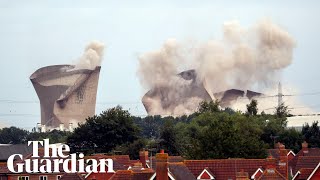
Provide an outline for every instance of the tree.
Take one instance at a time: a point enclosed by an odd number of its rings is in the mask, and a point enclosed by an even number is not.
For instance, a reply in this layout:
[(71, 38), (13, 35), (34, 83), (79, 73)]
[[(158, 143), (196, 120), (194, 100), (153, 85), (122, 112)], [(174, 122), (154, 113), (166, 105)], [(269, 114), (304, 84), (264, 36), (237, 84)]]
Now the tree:
[(113, 149), (114, 152), (118, 152), (125, 155), (129, 155), (130, 159), (139, 159), (139, 151), (145, 148), (146, 148), (147, 144), (148, 144), (146, 139), (140, 138), (130, 143), (128, 143), (120, 145)]
[(140, 130), (141, 128), (141, 133), (140, 135), (145, 138), (154, 139), (158, 139), (160, 136), (160, 132), (161, 126), (162, 126), (164, 121), (162, 117), (158, 115), (155, 116), (146, 116), (145, 118), (135, 117), (134, 118), (134, 123), (139, 126)]
[(64, 143), (66, 142), (69, 135), (71, 135), (71, 132), (55, 130), (51, 130), (53, 131), (45, 132), (33, 132), (28, 134), (27, 139), (29, 141), (42, 141), (44, 139), (50, 139), (50, 143)]
[(289, 110), (287, 105), (286, 107), (284, 103), (281, 103), (280, 106), (276, 107), (276, 109), (275, 113), (276, 117), (281, 118), (287, 118), (285, 117), (289, 116), (290, 111)]
[(218, 112), (220, 111), (220, 107), (219, 103), (221, 103), (217, 100), (213, 101), (209, 101), (211, 102), (204, 101), (199, 104), (198, 113), (210, 112), (214, 113), (212, 112)]
[(257, 100), (253, 99), (254, 100), (251, 100), (250, 104), (248, 104), (246, 105), (247, 109), (247, 114), (252, 115), (257, 115), (258, 110), (257, 106), (258, 104)]
[(287, 149), (291, 149), (296, 153), (301, 149), (301, 145), (303, 141), (303, 136), (301, 131), (297, 131), (296, 129), (292, 128), (288, 129), (286, 129), (279, 135), (278, 142), (280, 142), (284, 144)]
[(74, 131), (72, 135), (68, 137), (67, 143), (70, 147), (73, 152), (83, 151), (87, 153), (98, 152), (110, 152), (114, 148), (119, 145), (131, 143), (138, 139), (139, 130), (137, 126), (133, 123), (133, 119), (129, 112), (123, 109), (119, 106), (118, 106), (103, 112), (98, 116), (89, 117), (84, 124), (80, 124)]
[(261, 124), (261, 130), (262, 128), (263, 132), (261, 135), (261, 140), (262, 140), (267, 144), (270, 146), (267, 148), (274, 148), (274, 144), (279, 141), (279, 137), (284, 131), (286, 126), (284, 125), (283, 120), (284, 119), (281, 119), (269, 117), (269, 119), (265, 120), (266, 121)]
[(263, 141), (260, 140), (260, 136), (262, 132), (255, 117), (250, 118), (238, 113), (231, 115), (224, 112), (217, 113), (205, 112), (193, 119), (191, 123), (187, 125), (184, 136), (188, 139), (184, 142), (189, 142), (188, 146), (190, 147), (182, 154), (188, 158), (195, 159), (220, 158), (260, 158), (266, 156), (266, 147)]
[(318, 121), (315, 121), (310, 127), (309, 124), (304, 125), (302, 129), (302, 133), (304, 137), (304, 140), (307, 141), (311, 148), (312, 147), (320, 147), (320, 130), (318, 125)]
[(13, 127), (5, 128), (1, 129), (0, 132), (0, 143), (3, 144), (19, 144), (26, 143), (29, 132), (25, 130), (15, 127), (11, 126)]
[(161, 127), (160, 138), (160, 148), (165, 150), (171, 155), (178, 155), (178, 151), (176, 147), (177, 147), (176, 136), (173, 121), (172, 123), (172, 119), (167, 119), (164, 124), (162, 128)]

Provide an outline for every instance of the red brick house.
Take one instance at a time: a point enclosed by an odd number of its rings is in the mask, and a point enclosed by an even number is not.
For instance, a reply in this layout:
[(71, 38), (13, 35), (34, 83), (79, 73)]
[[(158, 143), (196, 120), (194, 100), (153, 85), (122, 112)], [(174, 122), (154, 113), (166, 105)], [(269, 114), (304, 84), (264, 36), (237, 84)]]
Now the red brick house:
[(85, 178), (81, 175), (77, 173), (66, 173), (58, 180), (85, 180)]
[[(65, 173), (63, 172), (63, 168), (62, 164), (60, 164), (59, 169), (60, 173), (28, 173), (24, 171), (25, 172), (19, 173), (13, 173), (9, 171), (7, 173), (8, 180), (57, 180), (61, 178)], [(39, 158), (36, 158), (32, 157), (32, 153), (31, 153), (23, 158), (25, 159), (32, 159), (30, 160), (37, 159), (42, 159), (42, 158), (44, 155), (44, 150), (43, 148), (39, 148), (38, 152), (39, 154)], [(16, 160), (15, 163), (18, 163), (22, 161), (23, 160)], [(53, 162), (54, 161), (50, 161), (52, 162), (51, 167), (54, 167)], [(44, 164), (39, 163), (39, 167)], [(53, 160), (55, 158), (50, 158), (48, 159)], [(30, 168), (33, 169), (33, 167)], [(47, 159), (49, 158), (45, 158)]]
[(303, 178), (312, 172), (317, 166), (320, 162), (320, 149), (318, 148), (308, 148), (308, 143), (304, 142), (303, 144), (302, 142), (302, 149), (296, 154), (294, 158), (292, 158), (289, 162), (289, 172), (292, 178), (293, 177), (297, 176), (296, 178), (298, 178), (297, 174), (299, 172), (300, 176), (298, 177)]
[(298, 171), (292, 179), (293, 180), (319, 180), (320, 178), (320, 161), (319, 163), (314, 169), (310, 168), (302, 168), (299, 170)]
[[(97, 159), (95, 160), (104, 159), (112, 159), (113, 161), (113, 168), (114, 172), (110, 173), (106, 172), (107, 173), (90, 173), (85, 176), (86, 179), (91, 180), (109, 179), (118, 171), (123, 170), (127, 170), (133, 166), (134, 166), (135, 163), (139, 162), (139, 160), (130, 160), (129, 155), (110, 155), (100, 154), (96, 154), (91, 156), (86, 156), (85, 159)], [(98, 166), (98, 170), (100, 170), (100, 163)], [(108, 171), (108, 167), (106, 167), (105, 170)]]

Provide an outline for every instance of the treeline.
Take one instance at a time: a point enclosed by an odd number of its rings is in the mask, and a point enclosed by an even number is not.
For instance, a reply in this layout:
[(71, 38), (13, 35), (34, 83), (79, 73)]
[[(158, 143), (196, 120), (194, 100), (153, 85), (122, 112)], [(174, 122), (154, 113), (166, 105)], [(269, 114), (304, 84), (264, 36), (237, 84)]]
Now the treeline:
[(188, 159), (229, 158), (263, 158), (267, 156), (266, 149), (274, 147), (275, 142), (280, 142), (286, 145), (286, 147), (296, 152), (300, 150), (302, 141), (307, 141), (311, 147), (320, 147), (320, 133), (318, 122), (315, 122), (311, 125), (305, 124), (301, 131), (286, 127), (287, 122), (286, 117), (290, 116), (287, 106), (283, 104), (275, 109), (273, 114), (267, 114), (263, 112), (258, 115), (257, 101), (253, 100), (247, 106), (247, 112), (235, 111), (229, 108), (221, 109), (218, 101), (212, 102), (202, 102), (199, 106), (198, 111), (188, 116), (174, 117), (149, 116), (145, 117), (134, 117), (127, 111), (118, 106), (103, 112), (99, 115), (88, 118), (85, 123), (79, 125), (72, 133), (59, 131), (55, 130), (50, 132), (44, 133), (29, 132), (13, 127), (0, 130), (0, 143), (21, 143), (31, 140), (41, 140), (45, 138), (50, 138), (50, 142), (54, 143), (59, 142), (67, 142), (73, 152), (85, 152), (86, 154), (99, 153), (122, 154), (128, 154), (134, 159), (138, 158), (138, 150), (145, 149), (156, 153), (162, 148), (171, 155), (180, 155)]
[(0, 129), (0, 144), (24, 144), (28, 142), (29, 141), (33, 141), (42, 140), (46, 138), (50, 138), (50, 143), (55, 143), (66, 142), (68, 137), (71, 133), (66, 131), (62, 131), (54, 130), (53, 131), (40, 133), (41, 132), (32, 132), (12, 126), (13, 127), (8, 127)]

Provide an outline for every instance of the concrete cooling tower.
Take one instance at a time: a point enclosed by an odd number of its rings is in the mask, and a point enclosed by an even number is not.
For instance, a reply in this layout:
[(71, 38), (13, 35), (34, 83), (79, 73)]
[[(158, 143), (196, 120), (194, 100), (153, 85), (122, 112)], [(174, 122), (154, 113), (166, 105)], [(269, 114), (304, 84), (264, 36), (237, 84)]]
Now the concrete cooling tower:
[[(252, 91), (246, 90), (246, 91), (235, 89), (231, 89), (221, 92), (214, 93), (208, 88), (206, 86), (204, 82), (200, 82), (197, 79), (197, 75), (195, 70), (188, 70), (177, 74), (177, 82), (172, 83), (168, 82), (168, 85), (153, 88), (146, 93), (142, 98), (142, 102), (149, 116), (150, 115), (178, 115), (187, 114), (195, 111), (201, 101), (219, 100), (222, 108), (228, 107), (240, 97), (245, 97), (250, 100), (255, 97), (262, 95), (263, 94)], [(192, 103), (192, 105), (185, 105), (189, 103)], [(175, 109), (179, 110), (181, 111), (175, 111)]]
[(100, 70), (101, 66), (96, 66), (96, 68), (92, 70), (88, 69), (79, 69), (72, 65), (55, 65), (41, 68), (36, 71), (31, 75), (30, 79), (35, 89), (40, 101), (41, 111), (41, 124), (50, 127), (55, 128), (63, 124), (67, 126), (71, 123), (76, 124), (79, 122), (84, 122), (86, 118), (95, 114), (96, 97)]

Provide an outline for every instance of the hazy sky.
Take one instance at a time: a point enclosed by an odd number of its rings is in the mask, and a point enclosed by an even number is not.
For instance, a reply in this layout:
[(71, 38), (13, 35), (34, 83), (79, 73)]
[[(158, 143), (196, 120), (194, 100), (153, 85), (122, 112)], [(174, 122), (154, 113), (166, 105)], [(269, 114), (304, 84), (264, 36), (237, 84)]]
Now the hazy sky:
[[(175, 38), (180, 41), (188, 39), (194, 39), (202, 41), (221, 37), (223, 23), (232, 20), (238, 20), (242, 26), (247, 27), (264, 18), (268, 18), (285, 29), (295, 38), (297, 45), (294, 51), (293, 63), (282, 74), (282, 83), (286, 86), (294, 87), (301, 93), (307, 93), (320, 92), (319, 51), (320, 33), (320, 1), (277, 1), (211, 1), (174, 1), (169, 0), (155, 1), (91, 1), (43, 0), (35, 1), (15, 0), (0, 0), (0, 55), (1, 79), (0, 100), (0, 125), (13, 125), (30, 129), (40, 121), (40, 109), (37, 96), (29, 79), (30, 75), (39, 68), (48, 65), (72, 63), (81, 55), (86, 44), (92, 40), (98, 40), (106, 44), (106, 49), (99, 82), (97, 113), (108, 108), (119, 104), (137, 116), (146, 114), (140, 100), (144, 91), (140, 86), (136, 73), (137, 67), (137, 57), (144, 52), (160, 48), (165, 40), (169, 38)], [(313, 96), (303, 96), (299, 97), (306, 106), (312, 106), (316, 111), (320, 112), (320, 94)]]

